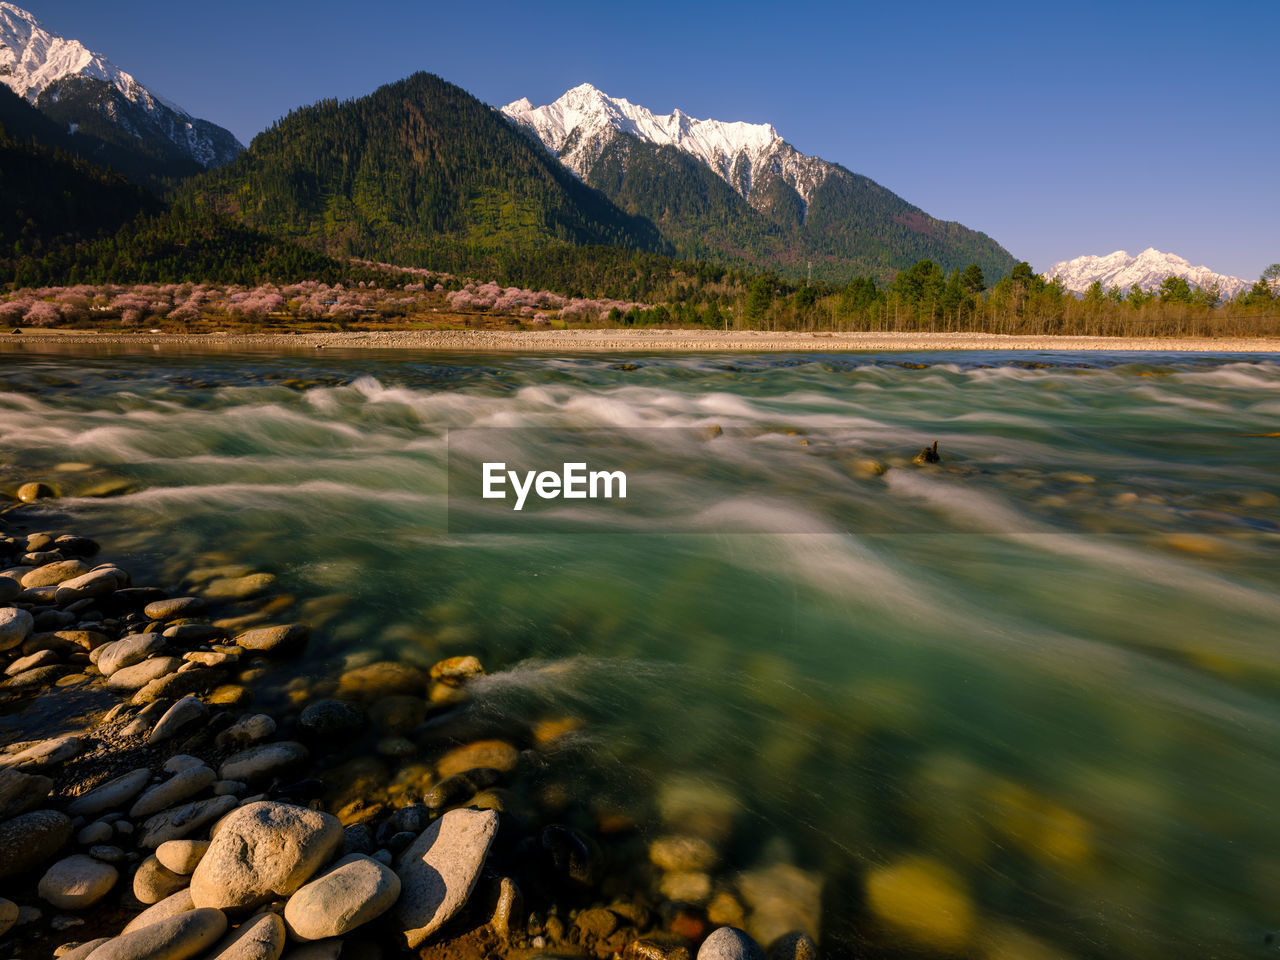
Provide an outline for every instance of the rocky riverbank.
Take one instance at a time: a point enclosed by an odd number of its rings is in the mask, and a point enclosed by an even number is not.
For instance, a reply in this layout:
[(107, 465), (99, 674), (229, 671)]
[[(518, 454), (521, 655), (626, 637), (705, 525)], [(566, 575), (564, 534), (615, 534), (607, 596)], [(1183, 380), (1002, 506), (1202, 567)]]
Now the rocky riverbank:
[(744, 871), (721, 866), (740, 811), (734, 796), (704, 781), (676, 780), (660, 785), (645, 815), (611, 809), (569, 789), (563, 766), (573, 762), (578, 720), (555, 712), (516, 718), (476, 709), (473, 690), (487, 679), (476, 656), (453, 656), (430, 665), (360, 650), (317, 672), (299, 658), (309, 643), (308, 624), (272, 620), (287, 605), (260, 589), (268, 582), (252, 571), (204, 571), (187, 593), (134, 584), (126, 564), (101, 560), (98, 543), (63, 530), (47, 530), (39, 504), (51, 491), (33, 486), (18, 492), (33, 503), (0, 517), (0, 707), (28, 736), (0, 752), (0, 954), (20, 959), (55, 956), (70, 960), (308, 960), (381, 957), (407, 950), (444, 960), (549, 954), (636, 960), (741, 960), (764, 957), (793, 960), (815, 956), (822, 885), (788, 860), (784, 850)]

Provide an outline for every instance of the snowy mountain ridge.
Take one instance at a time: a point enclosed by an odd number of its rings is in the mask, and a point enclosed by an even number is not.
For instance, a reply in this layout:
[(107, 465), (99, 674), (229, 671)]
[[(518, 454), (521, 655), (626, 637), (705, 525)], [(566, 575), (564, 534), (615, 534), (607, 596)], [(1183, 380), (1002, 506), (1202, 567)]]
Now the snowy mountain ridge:
[(536, 107), (525, 97), (501, 107), (502, 113), (532, 133), (573, 172), (583, 179), (612, 138), (622, 132), (659, 146), (672, 146), (702, 162), (751, 203), (755, 187), (769, 178), (779, 177), (796, 191), (806, 204), (834, 166), (816, 157), (806, 157), (785, 141), (772, 125), (695, 119), (675, 108), (670, 115), (658, 115), (623, 98), (612, 98), (587, 82), (569, 90), (551, 104)]
[(1222, 296), (1231, 297), (1250, 287), (1250, 283), (1238, 277), (1218, 274), (1205, 266), (1193, 266), (1186, 258), (1149, 248), (1132, 257), (1122, 249), (1105, 256), (1087, 255), (1057, 263), (1043, 273), (1047, 281), (1060, 276), (1067, 290), (1078, 293), (1084, 293), (1094, 281), (1100, 282), (1104, 289), (1117, 287), (1126, 292), (1134, 286), (1146, 291), (1158, 288), (1168, 276), (1177, 276), (1186, 280), (1190, 286), (1208, 288), (1216, 283)]
[[(67, 76), (76, 75), (111, 83), (128, 101), (149, 105), (154, 96), (134, 78), (105, 57), (91, 51), (78, 41), (59, 37), (47, 31), (33, 15), (11, 3), (0, 1), (0, 81), (33, 104), (48, 87)], [(174, 109), (187, 115), (185, 111), (170, 105)]]
[[(104, 56), (88, 49), (81, 42), (56, 35), (45, 28), (32, 14), (10, 2), (0, 2), (0, 80), (15, 93), (50, 115), (69, 113), (66, 101), (73, 99), (85, 105), (76, 109), (91, 110), (135, 138), (161, 137), (181, 154), (206, 167), (230, 161), (243, 148), (230, 133), (212, 123), (194, 117), (180, 107), (154, 93)], [(73, 130), (84, 122), (78, 116), (67, 124)]]

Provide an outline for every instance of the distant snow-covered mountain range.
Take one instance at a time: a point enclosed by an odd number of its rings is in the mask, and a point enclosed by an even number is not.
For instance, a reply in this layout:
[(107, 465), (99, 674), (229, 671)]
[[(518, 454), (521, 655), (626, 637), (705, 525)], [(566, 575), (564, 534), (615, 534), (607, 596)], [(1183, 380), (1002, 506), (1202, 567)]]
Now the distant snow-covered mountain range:
[(571, 89), (551, 104), (536, 107), (525, 97), (501, 107), (504, 114), (537, 136), (544, 146), (580, 177), (586, 180), (595, 162), (619, 132), (657, 146), (673, 146), (707, 166), (750, 203), (759, 193), (756, 188), (776, 178), (793, 188), (807, 207), (814, 193), (836, 166), (821, 159), (804, 155), (785, 141), (771, 124), (696, 119), (675, 108), (670, 115), (659, 115), (624, 98), (611, 97), (585, 82)]
[(92, 51), (76, 40), (62, 37), (46, 29), (32, 14), (12, 3), (0, 2), (0, 82), (69, 130), (98, 137), (109, 143), (139, 148), (158, 164), (185, 160), (205, 169), (231, 161), (244, 147), (224, 128), (196, 117), (156, 94), (102, 55)]
[(1105, 289), (1117, 287), (1127, 292), (1135, 285), (1144, 290), (1151, 290), (1159, 287), (1168, 276), (1182, 277), (1193, 287), (1209, 288), (1216, 283), (1222, 296), (1232, 297), (1251, 286), (1250, 282), (1235, 276), (1218, 274), (1205, 266), (1193, 266), (1187, 259), (1149, 247), (1135, 257), (1122, 250), (1104, 256), (1088, 255), (1057, 263), (1044, 272), (1045, 279), (1061, 278), (1067, 290), (1083, 294), (1095, 280)]

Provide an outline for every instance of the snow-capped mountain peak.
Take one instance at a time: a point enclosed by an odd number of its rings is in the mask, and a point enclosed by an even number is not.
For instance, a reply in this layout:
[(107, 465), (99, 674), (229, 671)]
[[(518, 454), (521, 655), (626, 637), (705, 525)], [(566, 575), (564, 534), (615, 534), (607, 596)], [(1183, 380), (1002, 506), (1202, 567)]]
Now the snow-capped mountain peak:
[(806, 204), (812, 191), (822, 182), (830, 165), (799, 153), (782, 139), (772, 124), (695, 119), (677, 108), (663, 116), (623, 98), (610, 97), (588, 82), (571, 88), (551, 104), (535, 107), (526, 96), (502, 107), (502, 113), (531, 132), (570, 169), (584, 179), (610, 139), (619, 132), (658, 146), (672, 146), (704, 163), (748, 200), (764, 174), (775, 173), (795, 188)]
[(80, 41), (61, 37), (48, 30), (29, 12), (10, 2), (0, 2), (0, 83), (73, 130), (85, 125), (91, 118), (106, 122), (134, 139), (165, 141), (167, 149), (207, 167), (231, 160), (243, 147), (225, 129), (190, 115), (186, 110), (154, 93), (106, 57), (87, 48)]
[(1088, 255), (1057, 263), (1044, 272), (1045, 279), (1061, 278), (1067, 290), (1083, 294), (1095, 280), (1105, 289), (1117, 287), (1126, 292), (1135, 286), (1147, 291), (1158, 288), (1168, 276), (1182, 277), (1193, 287), (1209, 288), (1216, 283), (1222, 296), (1232, 297), (1251, 285), (1239, 277), (1218, 274), (1205, 266), (1194, 266), (1185, 258), (1148, 247), (1136, 256), (1131, 256), (1123, 249), (1104, 256)]
[[(100, 54), (92, 52), (77, 40), (63, 38), (47, 31), (33, 15), (12, 3), (0, 2), (0, 80), (16, 93), (34, 103), (45, 90), (57, 81), (72, 75), (99, 80), (111, 84), (129, 101), (144, 104), (154, 96), (133, 77)], [(181, 108), (168, 104), (176, 112), (187, 115)]]

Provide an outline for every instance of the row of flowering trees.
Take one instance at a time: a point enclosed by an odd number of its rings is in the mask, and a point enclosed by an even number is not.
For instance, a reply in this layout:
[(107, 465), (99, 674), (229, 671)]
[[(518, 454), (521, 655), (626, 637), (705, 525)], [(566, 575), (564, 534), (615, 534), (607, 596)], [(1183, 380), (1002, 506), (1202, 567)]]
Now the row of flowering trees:
[(167, 322), (185, 325), (224, 318), (257, 323), (304, 321), (345, 323), (362, 319), (402, 317), (436, 311), (509, 315), (529, 322), (548, 322), (554, 317), (567, 321), (594, 322), (617, 310), (624, 313), (643, 304), (607, 299), (570, 298), (556, 293), (453, 278), (446, 274), (430, 274), (396, 286), (359, 282), (351, 285), (329, 284), (313, 280), (284, 285), (270, 283), (252, 287), (187, 284), (142, 285), (129, 287), (85, 285), (18, 289), (0, 301), (0, 324), (43, 327), (118, 320), (126, 328)]

